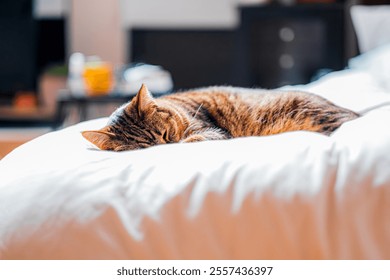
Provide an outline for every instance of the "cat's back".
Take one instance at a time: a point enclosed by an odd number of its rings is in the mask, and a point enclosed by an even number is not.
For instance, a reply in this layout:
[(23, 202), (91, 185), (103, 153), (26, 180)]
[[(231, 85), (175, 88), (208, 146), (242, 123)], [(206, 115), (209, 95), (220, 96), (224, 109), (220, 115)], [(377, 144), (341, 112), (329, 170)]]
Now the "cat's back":
[(199, 88), (180, 92), (169, 95), (162, 97), (163, 99), (175, 102), (182, 103), (192, 103), (196, 104), (215, 103), (220, 106), (227, 105), (232, 102), (238, 102), (236, 101), (245, 102), (245, 99), (249, 101), (258, 100), (270, 94), (270, 90), (256, 89), (252, 89), (236, 87), (222, 86), (214, 86), (210, 87)]
[(189, 111), (206, 110), (212, 111), (217, 109), (222, 110), (233, 105), (238, 105), (243, 103), (242, 95), (235, 88), (229, 87), (207, 87), (205, 88), (200, 88), (176, 93), (162, 97), (161, 101), (165, 102), (170, 105), (182, 107)]
[(309, 93), (298, 91), (290, 91), (270, 90), (253, 88), (247, 88), (224, 86), (212, 86), (185, 91), (176, 93), (163, 97), (164, 100), (185, 106), (199, 107), (201, 105), (211, 109), (216, 108), (223, 109), (224, 107), (245, 108), (256, 108), (275, 105), (274, 103), (282, 104), (294, 100), (308, 100), (320, 98)]
[(175, 94), (166, 97), (166, 100), (184, 108), (193, 116), (198, 115), (204, 120), (207, 120), (228, 131), (232, 136), (269, 135), (287, 131), (300, 130), (318, 131), (328, 135), (344, 122), (359, 117), (356, 113), (344, 108), (342, 108), (319, 96), (310, 93), (299, 91), (290, 91), (255, 89), (217, 86), (219, 87), (208, 87)]
[(188, 117), (195, 121), (194, 115), (196, 117), (196, 121), (200, 121), (204, 124), (221, 128), (228, 132), (234, 137), (258, 134), (257, 131), (259, 118), (263, 116), (269, 117), (277, 111), (279, 112), (288, 101), (287, 100), (300, 93), (288, 93), (280, 91), (274, 91), (259, 89), (251, 89), (235, 87), (215, 86), (213, 87), (201, 88), (184, 92), (181, 92), (164, 97), (162, 101), (167, 103), (164, 105), (176, 107), (177, 111), (185, 112)]

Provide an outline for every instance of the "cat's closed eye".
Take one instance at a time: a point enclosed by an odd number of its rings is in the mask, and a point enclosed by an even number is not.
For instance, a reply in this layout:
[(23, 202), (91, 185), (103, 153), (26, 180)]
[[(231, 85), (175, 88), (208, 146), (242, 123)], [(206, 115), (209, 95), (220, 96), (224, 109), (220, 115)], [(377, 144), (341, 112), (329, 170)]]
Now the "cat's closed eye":
[(169, 142), (168, 131), (169, 130), (165, 130), (162, 135), (162, 138), (167, 142)]

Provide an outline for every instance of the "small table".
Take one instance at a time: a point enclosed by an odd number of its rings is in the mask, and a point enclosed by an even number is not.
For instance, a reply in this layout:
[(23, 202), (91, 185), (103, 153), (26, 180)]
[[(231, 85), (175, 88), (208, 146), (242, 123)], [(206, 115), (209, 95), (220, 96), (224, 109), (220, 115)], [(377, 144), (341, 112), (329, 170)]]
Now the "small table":
[[(87, 111), (89, 106), (98, 104), (105, 105), (122, 105), (122, 104), (130, 101), (137, 93), (129, 94), (124, 95), (118, 92), (113, 92), (106, 95), (93, 96), (78, 94), (72, 94), (69, 90), (65, 89), (60, 91), (59, 96), (57, 102), (58, 106), (57, 111), (57, 119), (56, 123), (60, 125), (63, 123), (66, 117), (69, 107), (74, 107), (78, 110), (79, 114), (79, 122), (88, 120)], [(153, 96), (157, 97), (162, 96), (168, 94), (168, 91), (163, 93), (153, 93)]]

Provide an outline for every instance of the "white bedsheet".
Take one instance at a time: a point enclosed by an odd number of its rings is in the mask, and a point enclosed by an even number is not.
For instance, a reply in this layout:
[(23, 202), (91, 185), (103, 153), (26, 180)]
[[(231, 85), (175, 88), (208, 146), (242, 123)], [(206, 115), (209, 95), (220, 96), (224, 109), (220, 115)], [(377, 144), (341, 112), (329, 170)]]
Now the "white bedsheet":
[[(107, 119), (94, 120), (42, 136), (22, 146), (0, 161), (0, 258), (11, 259), (237, 259), (390, 259), (390, 109), (380, 108), (344, 125), (330, 137), (308, 132), (295, 132), (266, 137), (255, 137), (188, 144), (163, 145), (143, 150), (117, 153), (96, 150), (82, 138), (79, 132), (86, 129), (101, 128)], [(381, 90), (366, 72), (347, 70), (326, 77), (320, 81), (303, 88), (327, 97), (342, 106), (358, 110), (386, 101), (390, 101), (390, 93)]]

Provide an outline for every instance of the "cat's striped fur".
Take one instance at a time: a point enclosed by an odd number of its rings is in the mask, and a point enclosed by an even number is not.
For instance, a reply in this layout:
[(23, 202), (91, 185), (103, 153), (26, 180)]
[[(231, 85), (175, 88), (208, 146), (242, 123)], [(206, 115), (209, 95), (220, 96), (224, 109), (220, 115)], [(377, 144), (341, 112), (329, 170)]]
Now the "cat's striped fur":
[(270, 135), (289, 131), (304, 130), (318, 132), (328, 136), (343, 123), (358, 117), (358, 114), (347, 109), (337, 106), (325, 99), (309, 93), (294, 91), (257, 90), (229, 87), (212, 87), (174, 94), (158, 98), (153, 98), (144, 84), (132, 101), (124, 105), (113, 113), (107, 125), (99, 131), (83, 131), (83, 136), (102, 150), (111, 150), (118, 151), (138, 149), (160, 144), (183, 142), (192, 142), (208, 140), (227, 139), (237, 137)]

